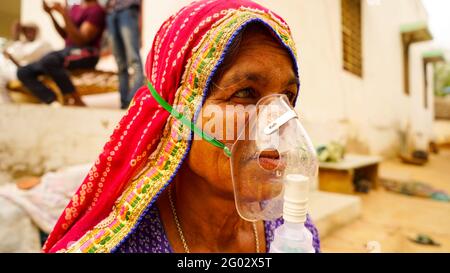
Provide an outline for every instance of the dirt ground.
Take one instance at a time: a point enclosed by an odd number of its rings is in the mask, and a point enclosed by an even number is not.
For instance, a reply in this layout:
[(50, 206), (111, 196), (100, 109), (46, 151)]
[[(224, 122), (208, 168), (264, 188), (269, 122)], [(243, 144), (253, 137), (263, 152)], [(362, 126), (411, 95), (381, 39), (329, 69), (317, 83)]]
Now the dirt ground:
[[(389, 192), (381, 188), (366, 194), (360, 194), (362, 201), (362, 214), (360, 218), (330, 234), (322, 240), (322, 252), (367, 252), (364, 245), (370, 241), (378, 241), (381, 246), (381, 252), (450, 252), (450, 203), (437, 201), (419, 197), (415, 197)], [(387, 160), (381, 164), (379, 172), (380, 177), (402, 179), (411, 179), (424, 182), (436, 188), (450, 193), (450, 149), (441, 149), (437, 155), (430, 155), (430, 161), (424, 166), (406, 165), (397, 160)], [(416, 237), (417, 234), (425, 234), (429, 236), (435, 241), (441, 244), (440, 246), (432, 246), (420, 245), (410, 241), (409, 237)]]

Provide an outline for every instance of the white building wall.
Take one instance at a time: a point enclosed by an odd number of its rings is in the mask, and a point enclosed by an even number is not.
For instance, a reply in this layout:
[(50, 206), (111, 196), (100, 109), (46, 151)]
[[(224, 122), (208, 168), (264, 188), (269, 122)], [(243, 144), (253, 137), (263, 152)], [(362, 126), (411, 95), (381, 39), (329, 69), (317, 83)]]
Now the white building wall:
[(22, 175), (38, 175), (67, 166), (94, 162), (101, 152), (104, 145), (108, 140), (114, 128), (124, 114), (124, 111), (73, 107), (54, 108), (42, 105), (17, 104), (5, 104), (0, 106), (0, 123), (0, 184), (9, 180), (4, 176), (7, 174), (18, 177)]
[(431, 64), (428, 64), (428, 86), (427, 90), (428, 102), (428, 107), (425, 109), (424, 102), (424, 87), (425, 77), (423, 69), (423, 52), (432, 49), (432, 45), (428, 42), (415, 44), (411, 49), (410, 56), (411, 66), (415, 68), (411, 70), (410, 106), (409, 106), (411, 129), (411, 140), (416, 148), (427, 150), (428, 144), (433, 139), (433, 133), (432, 126), (434, 119), (433, 82), (433, 78), (432, 74), (433, 68)]

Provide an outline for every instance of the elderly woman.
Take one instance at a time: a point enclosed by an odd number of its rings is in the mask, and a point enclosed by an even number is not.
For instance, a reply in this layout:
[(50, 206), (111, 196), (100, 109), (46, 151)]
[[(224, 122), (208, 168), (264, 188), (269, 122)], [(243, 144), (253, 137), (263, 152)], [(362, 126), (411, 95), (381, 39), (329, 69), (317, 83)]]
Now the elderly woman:
[[(255, 104), (261, 97), (273, 94), (285, 94), (294, 104), (298, 91), (298, 79), (294, 44), (288, 27), (282, 19), (263, 7), (247, 0), (220, 1), (209, 0), (193, 2), (168, 19), (158, 32), (147, 60), (146, 70), (149, 82), (160, 93), (156, 97), (147, 86), (142, 87), (135, 96), (126, 114), (120, 122), (100, 156), (59, 220), (44, 247), (44, 252), (267, 252), (273, 239), (273, 231), (283, 220), (249, 222), (240, 217), (235, 206), (229, 159), (223, 150), (202, 139), (185, 137), (186, 126), (176, 117), (160, 106), (162, 98), (171, 105), (186, 106), (189, 111), (185, 111), (184, 118), (194, 122), (201, 128), (208, 120), (203, 110), (212, 105), (224, 110), (226, 106), (242, 104), (247, 105)], [(315, 252), (320, 251), (317, 231), (308, 218), (306, 225), (313, 235)]]

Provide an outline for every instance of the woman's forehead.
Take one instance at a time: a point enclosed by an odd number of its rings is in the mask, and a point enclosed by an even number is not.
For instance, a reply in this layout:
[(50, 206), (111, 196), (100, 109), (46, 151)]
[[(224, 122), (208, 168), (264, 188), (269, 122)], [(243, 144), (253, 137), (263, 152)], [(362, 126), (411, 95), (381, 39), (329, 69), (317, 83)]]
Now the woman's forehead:
[(271, 66), (270, 64), (263, 66), (256, 66), (246, 65), (244, 66), (237, 64), (231, 66), (228, 71), (226, 71), (218, 81), (222, 87), (229, 87), (232, 85), (238, 84), (243, 82), (250, 83), (260, 86), (268, 86), (271, 82), (278, 81), (281, 85), (286, 86), (296, 84), (294, 85), (299, 85), (299, 80), (295, 73), (293, 67), (289, 63), (279, 66)]
[(264, 74), (276, 71), (282, 71), (282, 73), (287, 73), (290, 78), (296, 78), (294, 67), (294, 61), (285, 46), (278, 40), (274, 36), (268, 28), (260, 24), (255, 24), (242, 31), (232, 43), (231, 48), (225, 55), (225, 60), (219, 68), (217, 80), (227, 74), (227, 79), (236, 82), (244, 79), (256, 82), (260, 82), (268, 80)]
[(252, 36), (248, 36), (249, 38), (248, 43), (245, 42), (245, 37), (237, 53), (233, 55), (223, 73), (221, 78), (225, 76), (226, 80), (236, 81), (245, 80), (262, 83), (270, 81), (270, 77), (276, 74), (284, 74), (290, 78), (296, 77), (294, 70), (293, 60), (285, 48), (276, 41), (267, 39), (262, 36), (258, 37)]
[[(234, 57), (234, 61), (240, 62), (251, 61), (255, 61), (261, 63), (271, 63), (271, 61), (282, 62), (278, 65), (286, 65), (290, 66), (294, 63), (287, 49), (274, 37), (267, 31), (265, 33), (257, 32), (258, 33), (247, 32), (243, 34), (242, 40), (239, 47), (237, 52)], [(275, 59), (269, 59), (271, 58), (277, 58)]]

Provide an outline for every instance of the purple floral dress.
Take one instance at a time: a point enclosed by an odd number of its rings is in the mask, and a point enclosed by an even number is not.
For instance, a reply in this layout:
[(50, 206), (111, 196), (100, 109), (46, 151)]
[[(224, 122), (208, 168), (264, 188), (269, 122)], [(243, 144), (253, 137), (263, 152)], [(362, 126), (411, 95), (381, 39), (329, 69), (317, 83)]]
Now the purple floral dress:
[[(161, 220), (157, 206), (153, 205), (143, 217), (135, 229), (114, 252), (123, 253), (173, 253), (173, 250), (168, 240)], [(269, 250), (270, 244), (274, 238), (274, 229), (283, 223), (282, 218), (274, 221), (264, 221), (265, 228), (266, 248), (267, 253)], [(311, 232), (313, 236), (313, 245), (317, 253), (320, 252), (320, 243), (317, 229), (312, 223), (309, 216), (305, 225)]]

